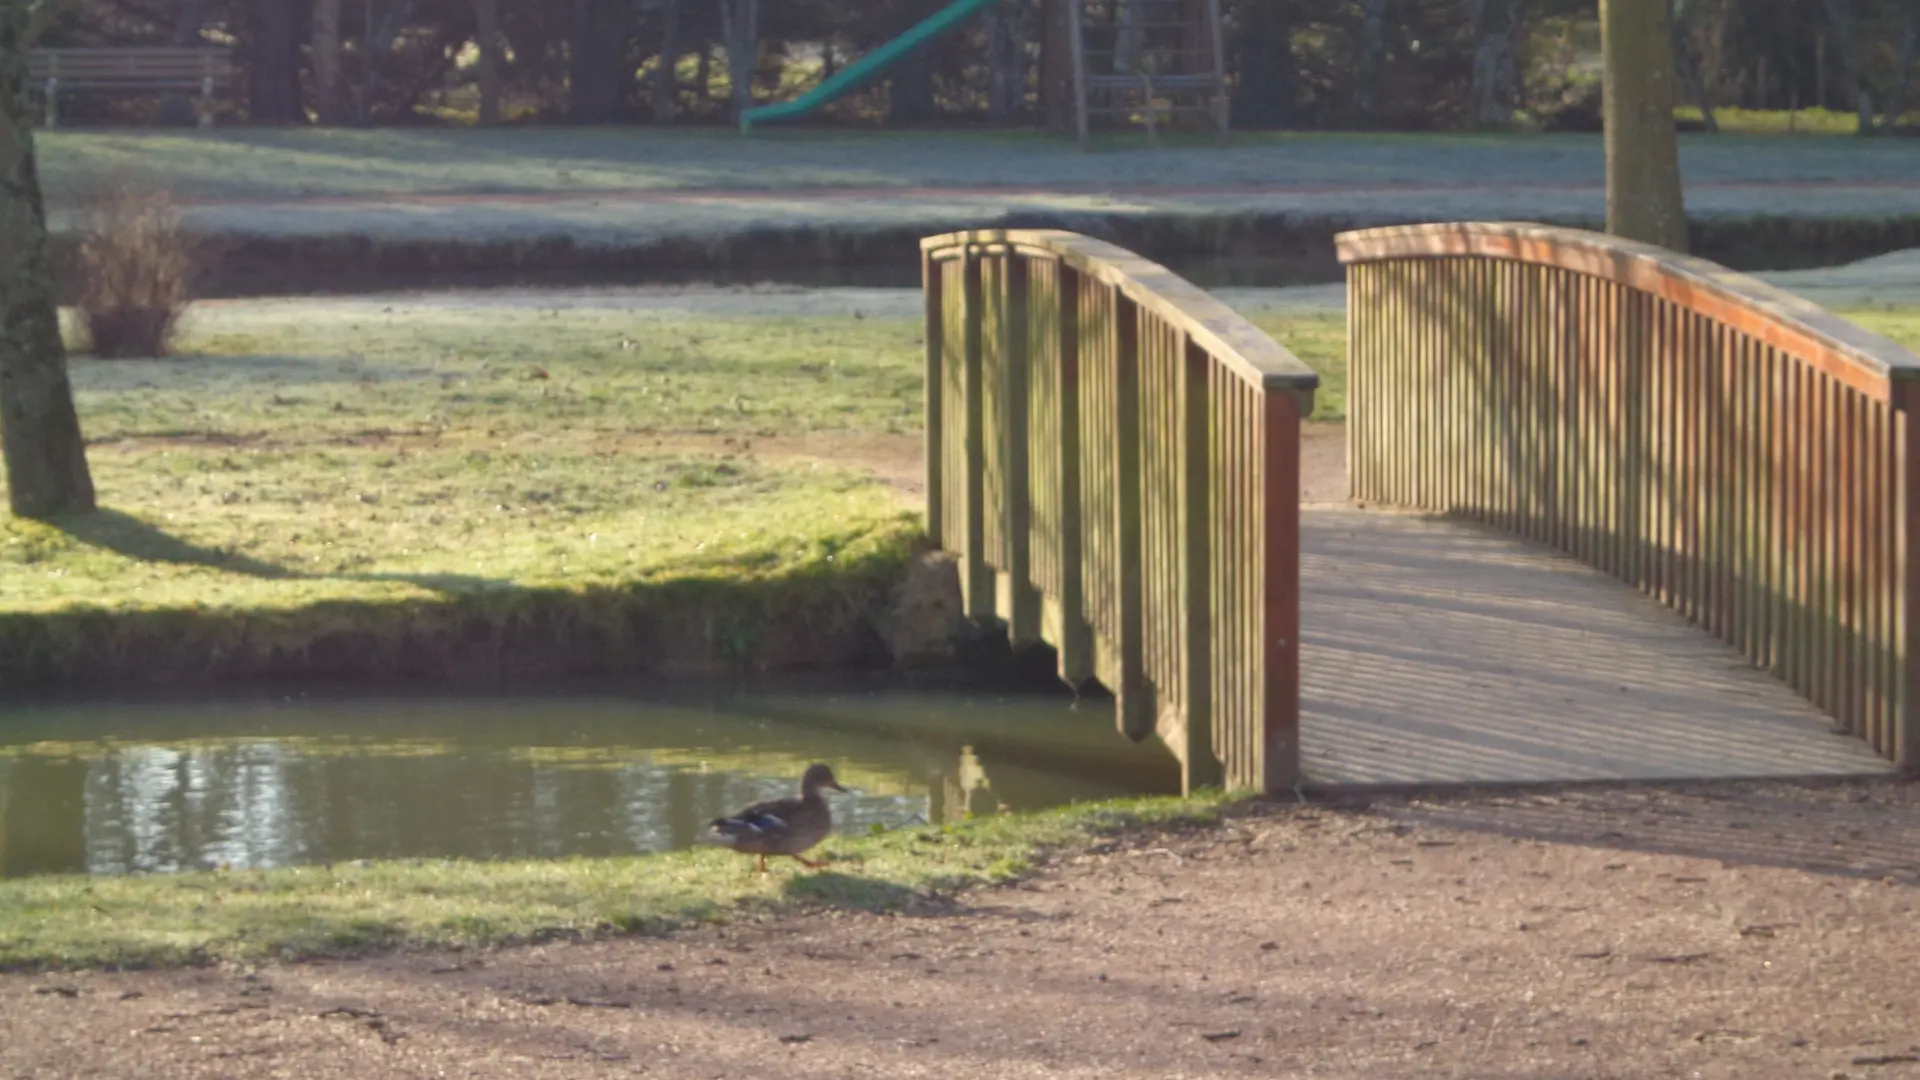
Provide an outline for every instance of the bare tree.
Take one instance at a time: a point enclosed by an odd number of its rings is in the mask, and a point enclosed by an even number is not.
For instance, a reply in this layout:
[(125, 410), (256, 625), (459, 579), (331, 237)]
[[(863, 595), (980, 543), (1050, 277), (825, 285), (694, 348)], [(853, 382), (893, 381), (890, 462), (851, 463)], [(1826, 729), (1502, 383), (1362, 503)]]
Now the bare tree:
[(1361, 12), (1362, 16), (1355, 109), (1359, 116), (1370, 122), (1377, 117), (1379, 109), (1379, 84), (1386, 60), (1386, 23), (1390, 0), (1361, 0)]
[(1896, 5), (1901, 13), (1894, 85), (1885, 100), (1884, 111), (1876, 118), (1874, 91), (1867, 69), (1866, 55), (1854, 10), (1849, 0), (1824, 0), (1824, 10), (1835, 34), (1843, 68), (1843, 77), (1858, 114), (1858, 132), (1865, 136), (1890, 131), (1899, 121), (1907, 106), (1911, 88), (1911, 74), (1916, 56), (1916, 45), (1920, 43), (1920, 4), (1909, 2)]
[(1471, 0), (1470, 11), (1471, 32), (1475, 45), (1472, 73), (1473, 100), (1472, 119), (1476, 126), (1498, 128), (1511, 127), (1518, 90), (1518, 41), (1524, 29), (1524, 0)]
[(1678, 159), (1677, 135), (1673, 117), (1675, 72), (1667, 0), (1601, 0), (1604, 71), (1603, 117), (1607, 186), (1607, 232), (1685, 252), (1687, 236)]
[[(1670, 15), (1670, 30), (1677, 75), (1684, 84), (1689, 95), (1701, 111), (1703, 128), (1709, 132), (1718, 132), (1712, 92), (1708, 87), (1706, 79), (1687, 46), (1687, 26), (1688, 16), (1693, 6), (1686, 0), (1671, 0)], [(1717, 28), (1724, 31), (1724, 17)]]
[(483, 125), (497, 125), (501, 119), (500, 48), (500, 34), (498, 22), (498, 0), (475, 0), (476, 42), (478, 51), (477, 70), (479, 89), (479, 122)]
[(752, 82), (758, 63), (759, 31), (759, 0), (720, 0), (729, 75), (730, 99), (730, 115), (736, 119), (752, 105)]
[(342, 0), (313, 0), (310, 46), (315, 108), (319, 122), (326, 125), (336, 125), (344, 120), (344, 86), (342, 76), (342, 41), (341, 36)]
[(94, 509), (95, 495), (72, 394), (60, 331), (48, 247), (43, 197), (38, 179), (28, 108), (28, 47), (52, 19), (56, 5), (46, 4), (30, 15), (23, 3), (0, 3), (0, 456), (4, 457), (11, 511), (17, 515), (36, 518)]
[(661, 28), (661, 41), (658, 67), (651, 85), (652, 114), (657, 122), (671, 123), (677, 114), (679, 90), (678, 65), (682, 51), (680, 0), (660, 0), (659, 9)]

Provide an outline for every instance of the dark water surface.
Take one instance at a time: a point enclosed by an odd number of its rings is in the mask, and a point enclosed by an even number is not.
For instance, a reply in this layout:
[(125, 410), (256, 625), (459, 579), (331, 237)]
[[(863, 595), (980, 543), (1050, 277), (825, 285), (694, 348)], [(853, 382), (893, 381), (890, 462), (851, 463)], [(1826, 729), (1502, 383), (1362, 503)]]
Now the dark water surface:
[(42, 873), (115, 874), (419, 857), (492, 859), (629, 854), (687, 847), (699, 842), (707, 821), (748, 801), (788, 793), (807, 762), (828, 761), (853, 794), (831, 796), (840, 831), (1055, 805), (1083, 799), (1179, 791), (1178, 767), (1156, 743), (1136, 745), (1115, 734), (1111, 704), (1048, 694), (1000, 695), (866, 691), (842, 693), (708, 693), (665, 699), (614, 692), (557, 696), (273, 698), (0, 705), (0, 877)]

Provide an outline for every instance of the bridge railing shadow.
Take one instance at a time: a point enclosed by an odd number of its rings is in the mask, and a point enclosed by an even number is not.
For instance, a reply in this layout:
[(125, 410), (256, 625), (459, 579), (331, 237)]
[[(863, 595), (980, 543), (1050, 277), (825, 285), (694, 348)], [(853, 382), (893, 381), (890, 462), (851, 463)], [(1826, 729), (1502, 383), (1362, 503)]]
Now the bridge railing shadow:
[(1920, 886), (1920, 788), (1895, 780), (1834, 784), (1804, 780), (1796, 783), (1752, 782), (1748, 783), (1576, 786), (1496, 793), (1451, 792), (1424, 798), (1398, 798), (1374, 803), (1369, 811), (1392, 820), (1510, 837), (1631, 852), (1713, 860), (1726, 865), (1800, 870), (1827, 876)]

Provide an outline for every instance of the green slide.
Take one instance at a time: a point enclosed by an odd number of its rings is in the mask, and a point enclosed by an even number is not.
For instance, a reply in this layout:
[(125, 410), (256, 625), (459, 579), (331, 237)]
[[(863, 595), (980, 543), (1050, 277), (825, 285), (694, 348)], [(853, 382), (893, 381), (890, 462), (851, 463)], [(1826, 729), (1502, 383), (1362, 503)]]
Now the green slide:
[(950, 30), (974, 13), (993, 4), (996, 0), (956, 0), (898, 37), (877, 48), (794, 100), (746, 109), (740, 117), (741, 132), (746, 134), (757, 124), (800, 117), (819, 109), (862, 85), (897, 62), (917, 47)]

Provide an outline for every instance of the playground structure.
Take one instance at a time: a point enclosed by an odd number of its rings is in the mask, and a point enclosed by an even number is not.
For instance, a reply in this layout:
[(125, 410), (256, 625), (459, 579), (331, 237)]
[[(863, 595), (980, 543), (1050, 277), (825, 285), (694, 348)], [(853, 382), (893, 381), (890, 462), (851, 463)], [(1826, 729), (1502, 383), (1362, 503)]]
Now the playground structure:
[(1014, 641), (1052, 643), (1067, 683), (1096, 680), (1116, 695), (1122, 733), (1160, 739), (1182, 763), (1184, 783), (1283, 792), (1303, 784), (1790, 775), (1920, 768), (1920, 358), (1804, 301), (1701, 260), (1573, 229), (1463, 223), (1345, 233), (1338, 248), (1349, 269), (1349, 450), (1356, 499), (1445, 515), (1447, 523), (1350, 508), (1300, 511), (1300, 432), (1317, 378), (1286, 350), (1173, 273), (1105, 243), (1061, 232), (992, 230), (926, 239), (929, 532), (959, 560), (967, 615), (1003, 621)]
[[(1219, 0), (1043, 0), (1038, 90), (1044, 113), (1056, 128), (1071, 124), (1082, 146), (1089, 142), (1095, 121), (1106, 116), (1139, 121), (1155, 139), (1163, 125), (1194, 116), (1205, 117), (1224, 141), (1230, 129), (1230, 101)], [(738, 120), (743, 135), (762, 125), (803, 118), (873, 82), (906, 58), (993, 7), (1001, 0), (955, 0), (900, 36), (870, 51), (795, 99), (744, 109)]]

